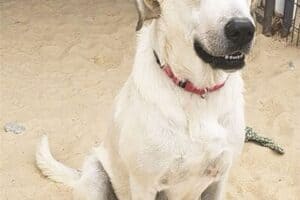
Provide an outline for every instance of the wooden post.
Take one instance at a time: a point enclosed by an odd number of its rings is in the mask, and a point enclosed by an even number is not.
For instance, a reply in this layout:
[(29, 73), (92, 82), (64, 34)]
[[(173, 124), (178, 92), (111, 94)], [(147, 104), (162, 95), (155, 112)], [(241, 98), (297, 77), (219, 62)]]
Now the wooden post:
[(282, 34), (281, 32), (282, 37), (287, 37), (289, 35), (293, 20), (294, 8), (295, 4), (294, 0), (286, 0), (285, 3), (284, 12), (283, 23)]
[(272, 21), (275, 9), (275, 0), (266, 0), (265, 5), (264, 13), (263, 30), (263, 34), (267, 36), (272, 36)]

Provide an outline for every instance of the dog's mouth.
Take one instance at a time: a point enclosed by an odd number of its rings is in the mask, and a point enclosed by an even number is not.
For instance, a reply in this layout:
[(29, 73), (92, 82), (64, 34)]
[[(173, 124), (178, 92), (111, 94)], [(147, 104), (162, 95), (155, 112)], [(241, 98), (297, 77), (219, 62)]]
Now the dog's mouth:
[(244, 67), (245, 63), (245, 55), (244, 53), (240, 51), (236, 51), (230, 54), (222, 56), (214, 56), (205, 51), (201, 44), (196, 39), (194, 42), (194, 48), (197, 54), (204, 62), (208, 63), (214, 68), (218, 69), (222, 69), (230, 72), (238, 70)]

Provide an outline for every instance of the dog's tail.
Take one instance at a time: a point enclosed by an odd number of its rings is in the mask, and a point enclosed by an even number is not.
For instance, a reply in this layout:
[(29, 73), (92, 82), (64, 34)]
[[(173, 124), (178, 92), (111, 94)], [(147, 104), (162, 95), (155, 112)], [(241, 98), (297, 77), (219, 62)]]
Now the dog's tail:
[(37, 166), (41, 171), (43, 175), (56, 182), (62, 183), (70, 187), (74, 187), (75, 183), (79, 180), (81, 176), (81, 172), (75, 169), (70, 168), (61, 163), (54, 159), (50, 151), (48, 141), (48, 137), (44, 135), (42, 138), (40, 143), (37, 148), (36, 155), (36, 162)]

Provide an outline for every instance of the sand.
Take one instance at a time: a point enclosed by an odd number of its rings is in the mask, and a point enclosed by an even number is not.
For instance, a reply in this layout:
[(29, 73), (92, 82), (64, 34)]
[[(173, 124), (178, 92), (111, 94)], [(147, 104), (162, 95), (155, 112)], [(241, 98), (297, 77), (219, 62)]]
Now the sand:
[[(79, 168), (85, 156), (93, 146), (99, 144), (107, 128), (108, 118), (113, 99), (131, 71), (135, 46), (135, 32), (136, 14), (132, 1), (126, 0), (76, 0), (34, 1), (0, 0), (1, 22), (0, 119), (0, 140), (1, 144), (0, 167), (0, 199), (45, 200), (71, 200), (71, 191), (62, 185), (51, 182), (43, 177), (35, 167), (34, 158), (36, 144), (43, 133), (50, 137), (51, 148), (58, 159), (71, 166)], [(258, 35), (255, 48), (249, 59), (248, 66), (244, 69), (247, 124), (253, 127), (258, 131), (274, 139), (285, 147), (287, 153), (283, 156), (279, 156), (266, 149), (250, 144), (246, 144), (241, 160), (233, 168), (227, 190), (227, 199), (266, 200), (297, 200), (300, 195), (300, 121), (300, 49), (287, 46), (284, 41), (278, 41)], [(26, 128), (25, 132), (17, 135), (5, 132), (3, 128), (8, 122), (17, 122)]]

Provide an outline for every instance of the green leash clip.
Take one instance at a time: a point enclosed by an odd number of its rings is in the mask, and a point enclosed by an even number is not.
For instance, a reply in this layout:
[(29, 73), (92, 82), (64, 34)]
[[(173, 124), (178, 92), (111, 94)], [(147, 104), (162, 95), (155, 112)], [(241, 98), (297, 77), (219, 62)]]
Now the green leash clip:
[(245, 131), (246, 133), (245, 143), (246, 142), (252, 142), (261, 146), (266, 147), (270, 149), (279, 154), (283, 155), (285, 153), (283, 148), (282, 148), (271, 139), (266, 137), (259, 136), (251, 127), (246, 127)]

